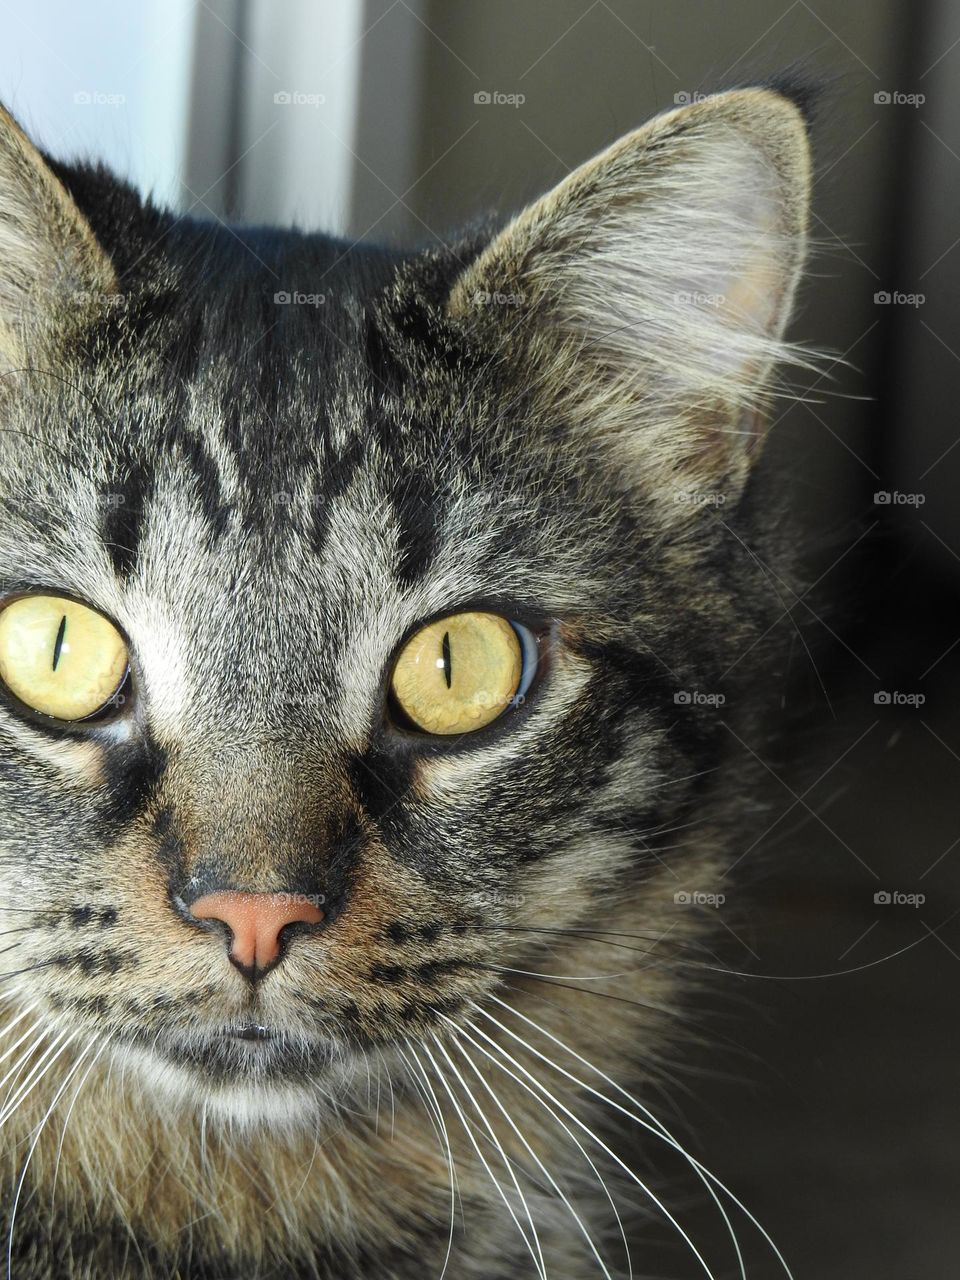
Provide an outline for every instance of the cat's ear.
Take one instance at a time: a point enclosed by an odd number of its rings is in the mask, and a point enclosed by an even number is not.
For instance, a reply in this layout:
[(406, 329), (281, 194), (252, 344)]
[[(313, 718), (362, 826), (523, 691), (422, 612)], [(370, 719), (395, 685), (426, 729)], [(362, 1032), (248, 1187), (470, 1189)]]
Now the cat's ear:
[(116, 294), (118, 288), (112, 264), (66, 189), (11, 115), (0, 106), (0, 373), (27, 366), (48, 354), (50, 346), (90, 314), (92, 301)]
[(699, 486), (710, 492), (739, 493), (763, 433), (774, 365), (792, 354), (782, 341), (804, 259), (810, 186), (810, 160), (805, 120), (795, 103), (771, 89), (747, 89), (718, 94), (656, 118), (584, 165), (509, 223), (458, 279), (448, 301), (449, 315), (523, 364), (522, 383), (539, 397), (548, 419), (605, 438), (624, 464), (639, 467), (651, 480), (683, 493)]

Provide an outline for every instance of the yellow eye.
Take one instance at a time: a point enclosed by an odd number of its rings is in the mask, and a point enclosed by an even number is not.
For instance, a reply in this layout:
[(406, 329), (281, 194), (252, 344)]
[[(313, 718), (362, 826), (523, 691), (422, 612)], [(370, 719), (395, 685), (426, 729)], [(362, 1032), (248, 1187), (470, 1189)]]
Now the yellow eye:
[(430, 734), (461, 734), (484, 727), (503, 713), (519, 694), (524, 677), (524, 648), (517, 627), (498, 615), (480, 612), (465, 612), (448, 616), (423, 627), (411, 637), (400, 653), (393, 672), (391, 690), (396, 703), (413, 725)]
[(33, 594), (16, 600), (0, 611), (0, 678), (13, 694), (32, 709), (62, 720), (81, 720), (100, 710), (118, 691), (127, 672), (128, 658), (126, 644), (115, 626), (98, 612), (67, 598)]

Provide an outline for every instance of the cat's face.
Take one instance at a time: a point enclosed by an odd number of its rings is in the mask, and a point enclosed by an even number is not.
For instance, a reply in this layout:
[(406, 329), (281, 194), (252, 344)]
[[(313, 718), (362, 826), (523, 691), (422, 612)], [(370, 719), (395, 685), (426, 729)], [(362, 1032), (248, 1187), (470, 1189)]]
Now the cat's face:
[[(6, 310), (0, 463), (0, 612), (33, 595), (76, 601), (110, 620), (129, 670), (106, 712), (86, 720), (46, 714), (28, 686), (0, 690), (0, 916), (10, 933), (4, 984), (59, 1034), (108, 1045), (144, 1079), (238, 1112), (269, 1114), (366, 1073), (365, 1056), (389, 1053), (508, 982), (559, 930), (587, 927), (628, 893), (654, 921), (669, 903), (642, 895), (651, 870), (685, 854), (669, 831), (697, 818), (699, 776), (714, 766), (724, 734), (713, 706), (682, 699), (692, 690), (720, 691), (731, 659), (764, 628), (769, 602), (732, 535), (759, 419), (755, 409), (785, 324), (802, 251), (807, 163), (801, 123), (785, 100), (759, 91), (702, 104), (627, 138), (495, 237), (423, 257), (375, 253), (289, 233), (241, 233), (160, 217), (91, 173), (64, 173), (76, 206), (6, 120), (0, 178), (16, 260), (30, 263), (29, 280), (6, 268), (0, 303)], [(204, 899), (241, 891), (292, 905), (265, 970), (230, 964), (228, 918), (192, 915)]]

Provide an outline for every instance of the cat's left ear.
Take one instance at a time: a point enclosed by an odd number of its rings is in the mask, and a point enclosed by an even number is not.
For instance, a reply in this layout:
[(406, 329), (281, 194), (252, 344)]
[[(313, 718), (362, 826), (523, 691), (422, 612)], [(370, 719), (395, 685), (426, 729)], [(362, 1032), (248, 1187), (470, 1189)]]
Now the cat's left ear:
[(117, 294), (118, 288), (113, 266), (72, 197), (11, 115), (0, 106), (0, 374), (37, 363), (50, 355), (50, 348), (89, 316), (98, 299)]
[(458, 279), (448, 300), (448, 314), (474, 338), (507, 352), (547, 422), (590, 434), (614, 450), (619, 465), (631, 467), (662, 490), (740, 493), (763, 434), (774, 366), (793, 352), (782, 342), (804, 258), (811, 179), (806, 124), (795, 102), (772, 90), (758, 88), (718, 94), (656, 118), (577, 170), (506, 226)]

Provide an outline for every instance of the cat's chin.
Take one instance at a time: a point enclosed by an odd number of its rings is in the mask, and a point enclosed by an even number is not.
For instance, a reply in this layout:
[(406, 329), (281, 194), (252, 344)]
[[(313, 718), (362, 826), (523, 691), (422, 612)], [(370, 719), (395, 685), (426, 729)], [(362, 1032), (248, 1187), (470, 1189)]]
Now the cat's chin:
[(358, 1078), (358, 1064), (333, 1042), (308, 1040), (300, 1037), (238, 1034), (242, 1027), (219, 1034), (161, 1036), (149, 1047), (126, 1043), (115, 1051), (125, 1070), (164, 1110), (203, 1114), (207, 1119), (235, 1129), (280, 1128), (295, 1132), (333, 1118)]

